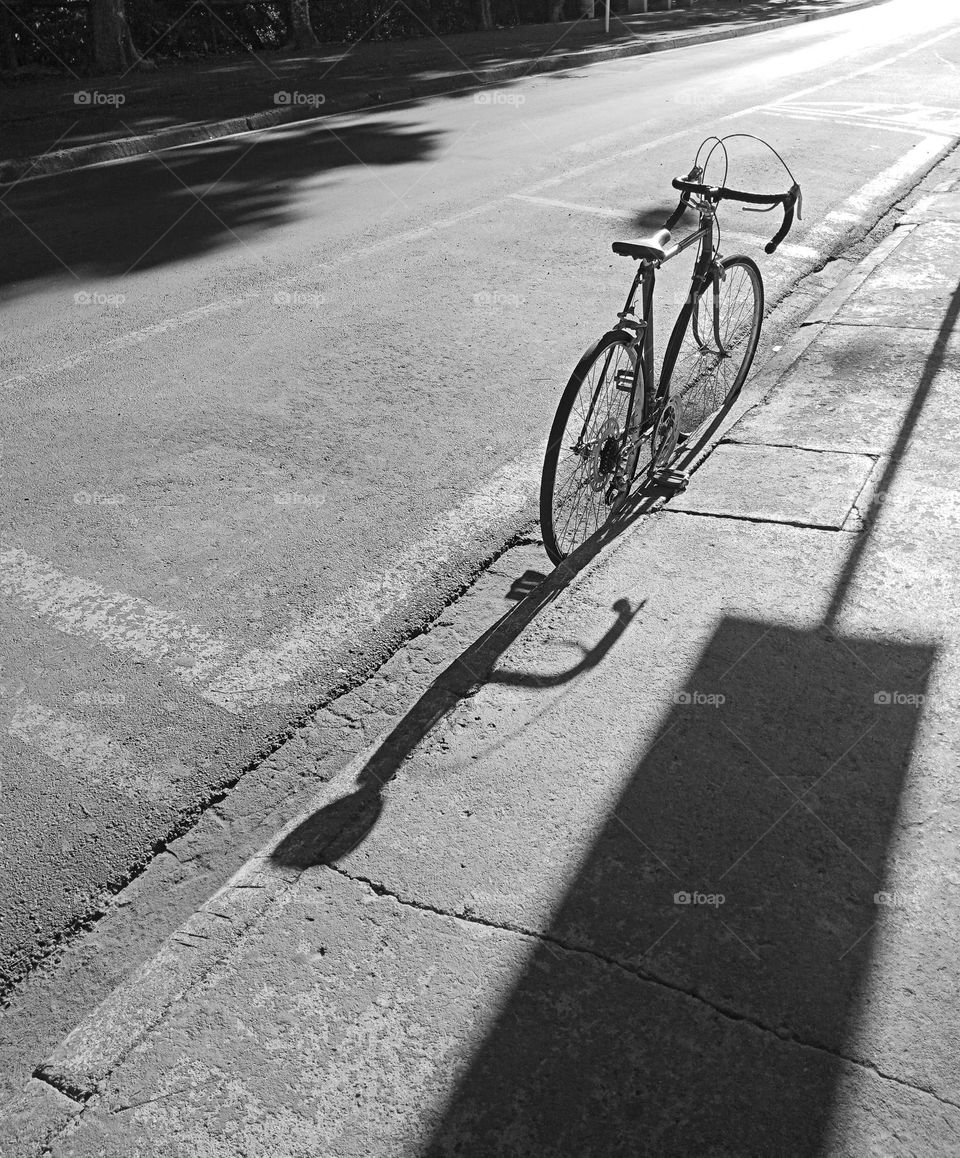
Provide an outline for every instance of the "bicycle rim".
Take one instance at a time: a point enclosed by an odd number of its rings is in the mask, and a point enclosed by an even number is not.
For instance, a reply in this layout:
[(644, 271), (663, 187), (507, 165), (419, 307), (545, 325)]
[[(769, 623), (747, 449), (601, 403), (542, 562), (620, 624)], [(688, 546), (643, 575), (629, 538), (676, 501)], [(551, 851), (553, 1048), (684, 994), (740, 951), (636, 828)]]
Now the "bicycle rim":
[[(636, 448), (627, 437), (628, 416), (635, 414), (634, 429), (642, 411), (642, 379), (636, 375), (628, 350), (630, 337), (612, 332), (586, 354), (573, 373), (561, 399), (548, 442), (541, 488), (541, 527), (548, 556), (557, 564), (605, 525), (624, 500), (636, 468)], [(631, 410), (634, 390), (637, 398)]]
[(738, 396), (754, 358), (761, 329), (763, 313), (763, 288), (759, 270), (749, 258), (735, 257), (722, 261), (725, 276), (712, 282), (694, 304), (670, 377), (670, 393), (679, 403), (681, 428), (687, 432), (695, 430)]

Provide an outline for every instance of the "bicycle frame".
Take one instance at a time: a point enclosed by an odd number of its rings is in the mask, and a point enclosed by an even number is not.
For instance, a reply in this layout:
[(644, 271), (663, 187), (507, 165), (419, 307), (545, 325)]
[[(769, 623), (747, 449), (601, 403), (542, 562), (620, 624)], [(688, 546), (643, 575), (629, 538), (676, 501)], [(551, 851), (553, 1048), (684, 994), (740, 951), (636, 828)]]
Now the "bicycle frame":
[[(635, 429), (633, 410), (636, 397), (636, 385), (641, 374), (645, 383), (654, 383), (655, 349), (653, 326), (653, 298), (655, 290), (657, 268), (698, 242), (700, 248), (691, 278), (691, 288), (674, 328), (684, 329), (696, 302), (716, 275), (716, 206), (702, 200), (693, 206), (699, 214), (699, 225), (689, 236), (669, 246), (662, 262), (644, 258), (640, 261), (623, 308), (618, 314), (618, 328), (632, 331), (636, 337), (627, 350), (634, 369), (634, 389), (626, 424), (626, 430)], [(644, 390), (639, 430), (643, 432), (654, 420), (666, 399), (677, 351), (670, 351), (669, 346), (656, 390)], [(640, 312), (635, 309), (638, 289)]]

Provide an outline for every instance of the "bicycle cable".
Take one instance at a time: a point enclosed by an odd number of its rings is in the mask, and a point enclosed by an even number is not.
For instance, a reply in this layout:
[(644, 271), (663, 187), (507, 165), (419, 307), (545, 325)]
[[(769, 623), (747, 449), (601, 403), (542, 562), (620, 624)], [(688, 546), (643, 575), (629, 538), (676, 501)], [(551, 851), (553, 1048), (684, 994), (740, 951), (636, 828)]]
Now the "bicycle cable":
[[(764, 146), (773, 153), (787, 173), (792, 185), (799, 190), (799, 186), (789, 166), (777, 149), (766, 140), (752, 133), (741, 132), (726, 135), (722, 138), (715, 135), (707, 138), (699, 145), (693, 166), (698, 167), (701, 154), (705, 147), (711, 145), (702, 169), (703, 179), (706, 183), (706, 172), (715, 151), (721, 147), (724, 157), (724, 172), (721, 186), (725, 186), (729, 173), (729, 153), (726, 147), (726, 142), (735, 139), (750, 139)], [(769, 213), (777, 206), (762, 207), (744, 205), (741, 210), (745, 212)], [(802, 221), (802, 192), (798, 192), (796, 203), (797, 207), (797, 218)], [(719, 221), (718, 224), (718, 242), (719, 240)]]

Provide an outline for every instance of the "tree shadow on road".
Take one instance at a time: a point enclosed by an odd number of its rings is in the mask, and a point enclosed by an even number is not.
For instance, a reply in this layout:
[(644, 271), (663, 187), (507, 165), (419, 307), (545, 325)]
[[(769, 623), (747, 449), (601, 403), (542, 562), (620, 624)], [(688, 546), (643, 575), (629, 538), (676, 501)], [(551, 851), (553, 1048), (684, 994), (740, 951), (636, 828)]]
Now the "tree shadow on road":
[(196, 258), (219, 249), (248, 250), (251, 265), (261, 261), (254, 248), (260, 235), (298, 221), (297, 189), (317, 179), (332, 181), (349, 170), (371, 170), (390, 205), (401, 205), (411, 180), (393, 181), (390, 168), (429, 160), (438, 144), (437, 132), (372, 118), (331, 131), (321, 123), (288, 126), (282, 130), (214, 141), (206, 145), (157, 153), (135, 163), (84, 170), (51, 181), (24, 182), (6, 193), (0, 205), (0, 234), (5, 256), (0, 283), (8, 292), (41, 279), (56, 278), (79, 290), (87, 279), (111, 279), (111, 289), (123, 293), (125, 276)]

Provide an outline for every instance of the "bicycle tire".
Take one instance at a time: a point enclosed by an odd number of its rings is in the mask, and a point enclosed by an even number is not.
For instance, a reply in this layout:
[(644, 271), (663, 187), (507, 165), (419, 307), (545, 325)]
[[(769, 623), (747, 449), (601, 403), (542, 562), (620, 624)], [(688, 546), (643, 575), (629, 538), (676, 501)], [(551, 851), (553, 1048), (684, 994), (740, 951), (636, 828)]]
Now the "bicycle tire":
[[(620, 507), (634, 478), (644, 441), (649, 442), (649, 433), (629, 443), (626, 438), (628, 420), (634, 432), (642, 419), (645, 385), (642, 361), (635, 365), (627, 352), (635, 338), (624, 330), (610, 330), (584, 352), (563, 391), (548, 437), (540, 488), (540, 521), (545, 550), (554, 564), (558, 564), (607, 523)], [(629, 385), (621, 371), (629, 371)]]
[[(747, 256), (739, 255), (723, 259), (720, 263), (725, 272), (724, 278), (710, 283), (679, 315), (668, 345), (663, 365), (669, 368), (669, 394), (678, 402), (681, 430), (687, 435), (702, 426), (722, 409), (732, 404), (740, 393), (755, 356), (763, 321), (764, 295), (762, 276), (755, 262)], [(717, 327), (720, 332), (722, 353), (717, 342)]]

